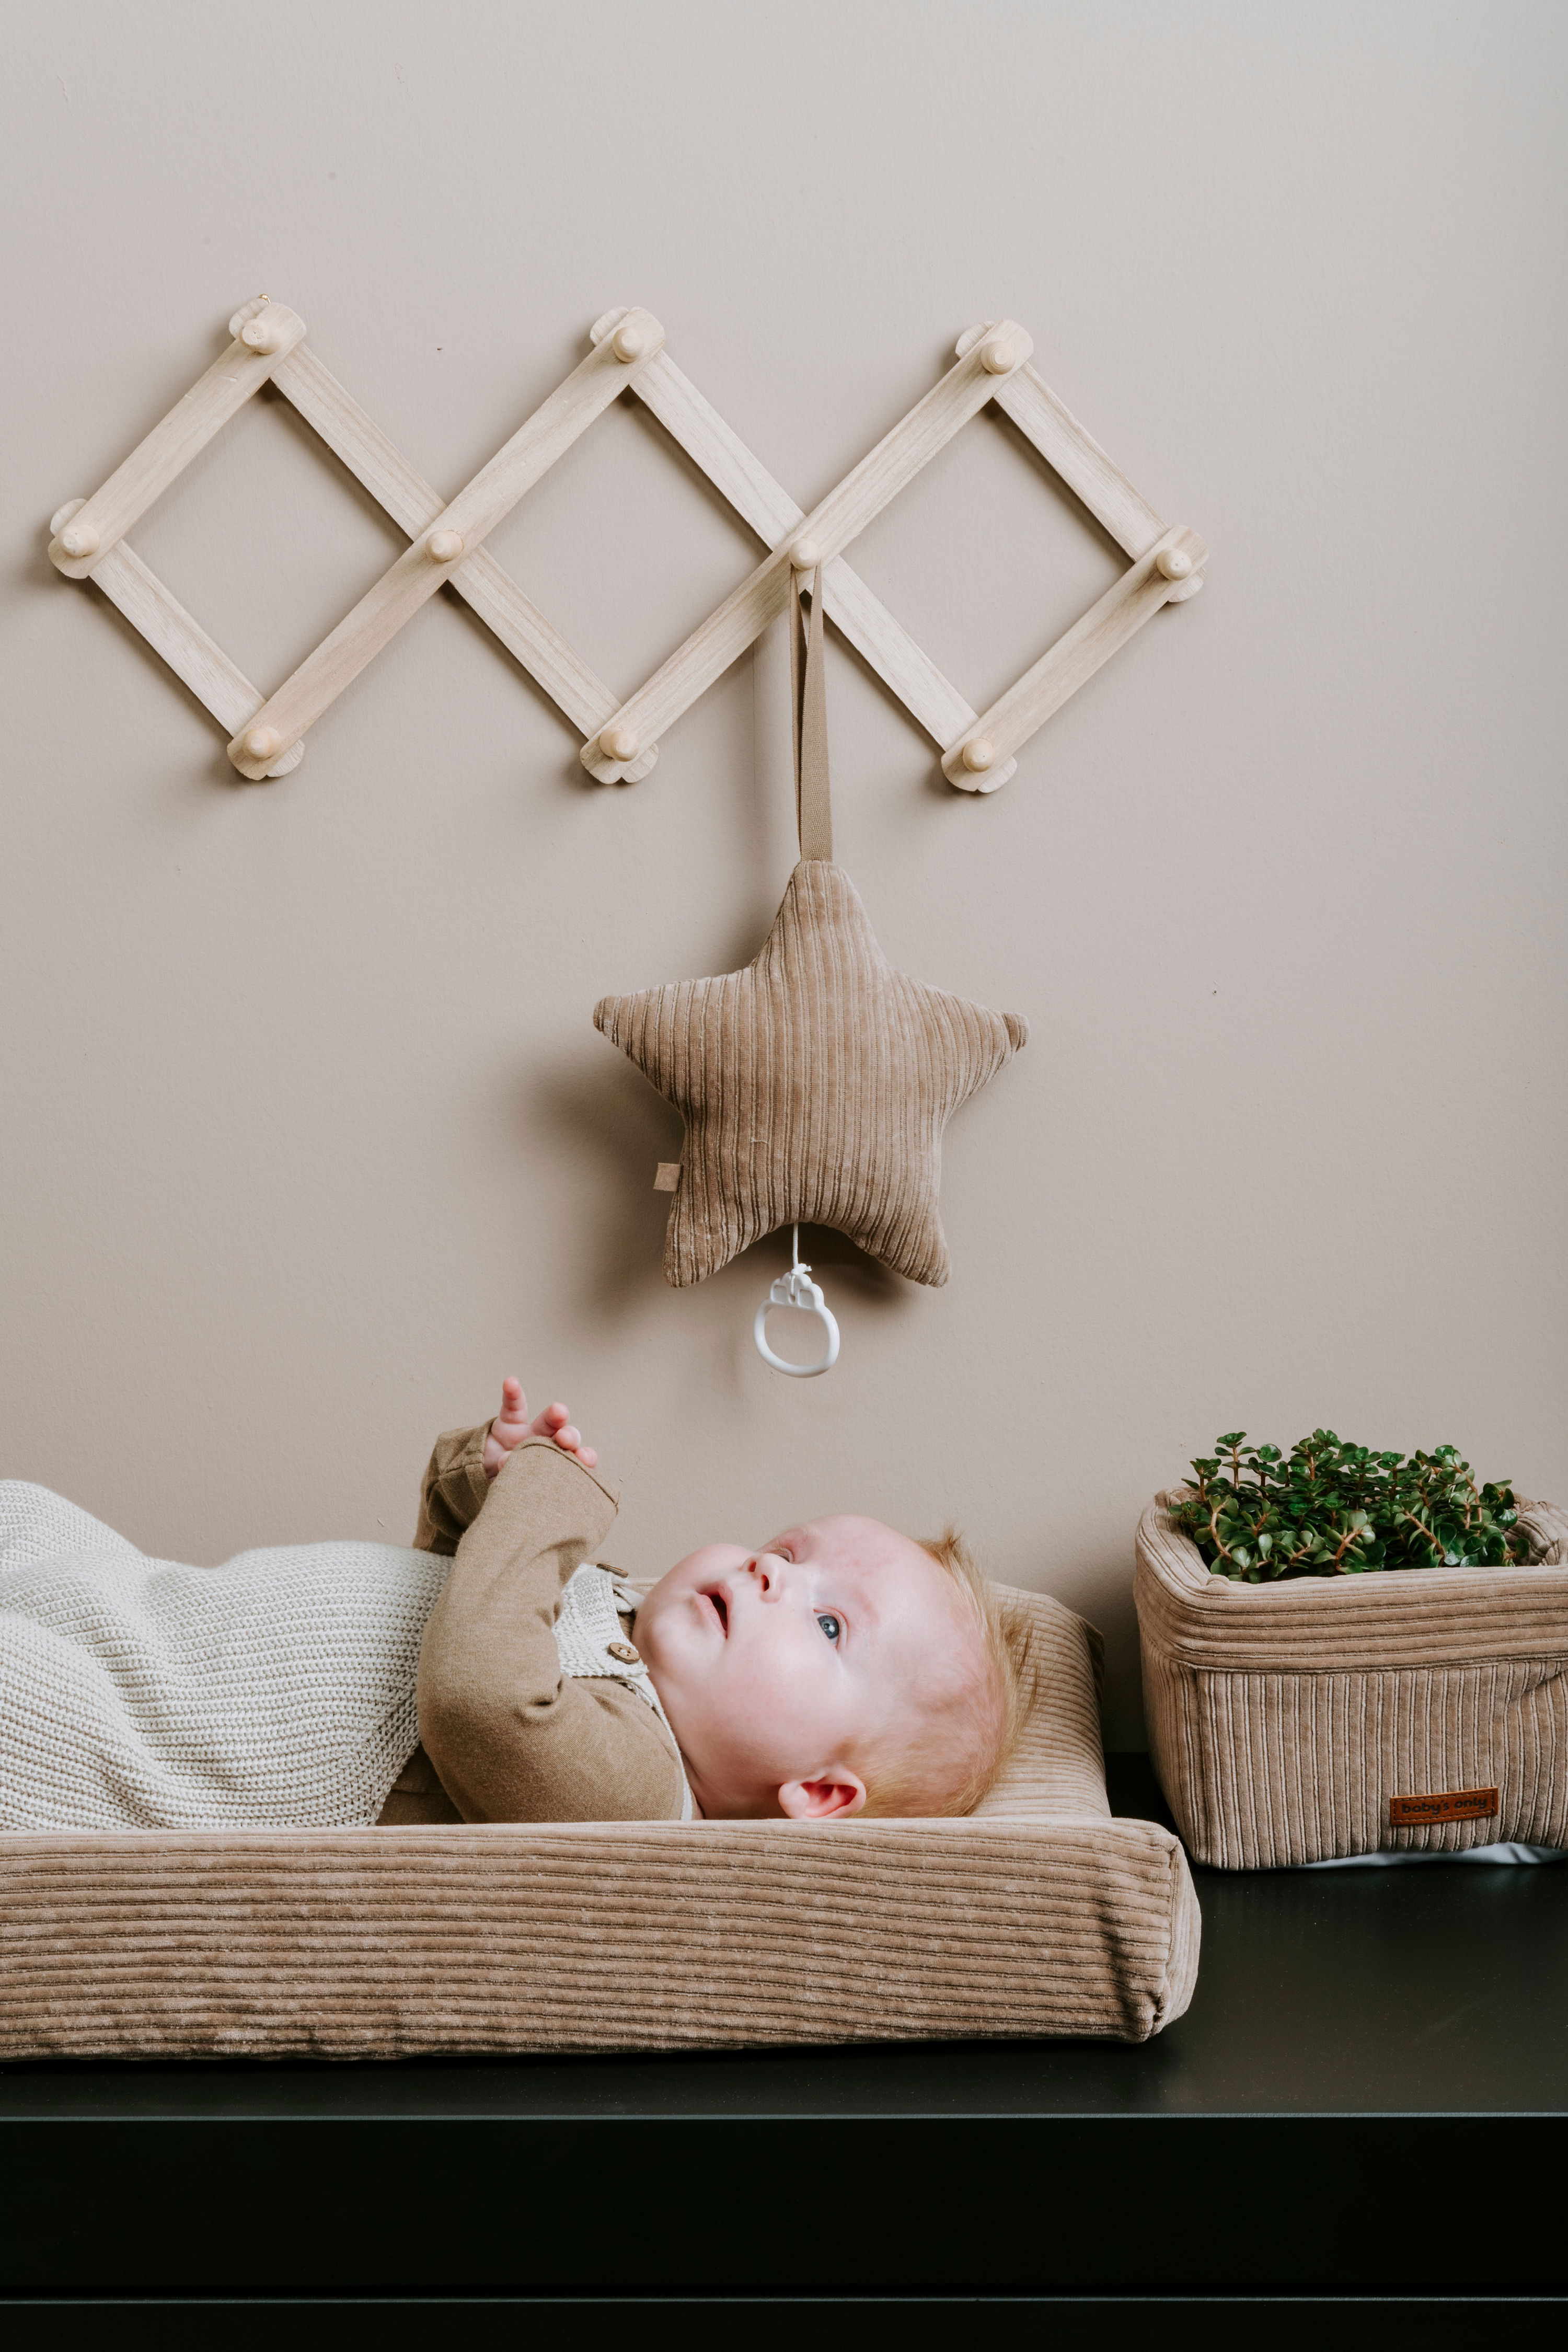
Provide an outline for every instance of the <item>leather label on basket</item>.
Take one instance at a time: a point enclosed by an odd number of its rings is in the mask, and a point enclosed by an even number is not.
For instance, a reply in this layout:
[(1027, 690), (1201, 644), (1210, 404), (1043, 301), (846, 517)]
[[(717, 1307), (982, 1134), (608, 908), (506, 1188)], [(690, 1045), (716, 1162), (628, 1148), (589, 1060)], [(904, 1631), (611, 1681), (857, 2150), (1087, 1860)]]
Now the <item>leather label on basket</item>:
[(1391, 1827), (1436, 1824), (1483, 1819), (1498, 1813), (1500, 1807), (1500, 1791), (1496, 1786), (1441, 1792), (1392, 1796), (1389, 1801), (1389, 1823)]

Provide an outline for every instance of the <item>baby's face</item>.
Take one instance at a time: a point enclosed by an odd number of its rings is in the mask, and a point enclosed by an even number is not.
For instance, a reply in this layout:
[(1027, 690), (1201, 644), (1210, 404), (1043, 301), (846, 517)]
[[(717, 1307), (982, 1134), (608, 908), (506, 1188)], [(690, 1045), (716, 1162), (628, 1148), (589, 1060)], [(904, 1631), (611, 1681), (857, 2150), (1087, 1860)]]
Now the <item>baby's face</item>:
[(849, 1763), (889, 1724), (962, 1670), (965, 1645), (963, 1604), (944, 1570), (921, 1546), (873, 1518), (837, 1515), (789, 1529), (759, 1552), (723, 1543), (704, 1547), (668, 1571), (637, 1609), (634, 1634), (680, 1746), (698, 1802), (708, 1816), (817, 1815), (859, 1809), (865, 1786)]

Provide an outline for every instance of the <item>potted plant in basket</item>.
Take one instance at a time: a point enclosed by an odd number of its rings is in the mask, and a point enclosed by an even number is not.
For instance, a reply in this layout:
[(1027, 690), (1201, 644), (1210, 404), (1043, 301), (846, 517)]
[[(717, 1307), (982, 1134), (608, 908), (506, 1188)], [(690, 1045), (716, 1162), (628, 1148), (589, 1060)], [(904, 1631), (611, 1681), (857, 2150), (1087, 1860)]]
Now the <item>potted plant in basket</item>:
[(1231, 1432), (1193, 1464), (1193, 1482), (1154, 1499), (1139, 1528), (1135, 1583), (1151, 1745), (1166, 1796), (1195, 1860), (1221, 1866), (1261, 1868), (1401, 1847), (1458, 1849), (1503, 1840), (1568, 1846), (1568, 1514), (1519, 1498), (1506, 1479), (1479, 1484), (1453, 1445), (1406, 1456), (1348, 1443), (1321, 1428), (1286, 1453)]

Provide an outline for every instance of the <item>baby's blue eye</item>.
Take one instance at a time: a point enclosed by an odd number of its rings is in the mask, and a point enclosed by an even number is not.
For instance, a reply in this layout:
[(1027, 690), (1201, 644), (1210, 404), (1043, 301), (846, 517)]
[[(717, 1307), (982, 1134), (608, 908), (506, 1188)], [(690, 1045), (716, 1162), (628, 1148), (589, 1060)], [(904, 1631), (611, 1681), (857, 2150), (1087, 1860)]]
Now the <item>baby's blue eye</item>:
[(841, 1635), (841, 1622), (837, 1616), (829, 1612), (817, 1612), (816, 1621), (828, 1641), (837, 1643)]

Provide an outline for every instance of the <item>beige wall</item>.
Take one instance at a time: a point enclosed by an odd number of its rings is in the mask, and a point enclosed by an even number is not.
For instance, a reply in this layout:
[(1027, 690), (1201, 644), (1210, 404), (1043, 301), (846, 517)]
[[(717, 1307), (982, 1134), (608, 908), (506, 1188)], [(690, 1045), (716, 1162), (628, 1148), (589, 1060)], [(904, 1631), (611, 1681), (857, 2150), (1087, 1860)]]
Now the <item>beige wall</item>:
[[(1045, 0), (610, 0), (91, 5), (15, 14), (5, 165), (16, 209), (5, 341), (3, 1187), (2, 1470), (59, 1486), (160, 1553), (207, 1560), (268, 1539), (410, 1530), (416, 1478), (435, 1430), (487, 1412), (503, 1370), (571, 1400), (627, 1487), (619, 1557), (651, 1570), (701, 1538), (852, 1506), (924, 1529), (956, 1516), (999, 1574), (1061, 1592), (1110, 1636), (1113, 1742), (1139, 1739), (1130, 1537), (1142, 1498), (1227, 1425), (1288, 1441), (1316, 1422), (1397, 1446), (1451, 1438), (1536, 1492), (1568, 1493), (1563, 1364), (1562, 95), (1568, 16), (1539, 5), (1045, 5)], [(934, 378), (964, 325), (1006, 310), (1032, 328), (1039, 366), (1162, 510), (1208, 535), (1212, 585), (1151, 628), (1047, 728), (994, 800), (952, 794), (913, 725), (840, 646), (830, 656), (839, 848), (895, 961), (1031, 1021), (1030, 1049), (951, 1129), (943, 1197), (955, 1274), (937, 1295), (832, 1265), (845, 1353), (829, 1379), (786, 1384), (751, 1352), (752, 1307), (783, 1258), (772, 1244), (688, 1297), (664, 1287), (652, 1163), (676, 1151), (674, 1119), (589, 1024), (595, 997), (744, 961), (763, 933), (792, 857), (777, 658), (741, 663), (669, 736), (654, 779), (626, 792), (585, 787), (569, 729), (458, 606), (434, 604), (312, 733), (302, 769), (268, 789), (237, 786), (215, 728), (99, 601), (44, 562), (44, 518), (94, 486), (211, 357), (233, 305), (263, 288), (298, 307), (322, 357), (434, 482), (456, 488), (575, 360), (601, 308), (637, 299), (662, 317), (679, 362), (796, 496), (820, 496)], [(132, 540), (257, 679), (274, 683), (372, 580), (397, 541), (276, 401), (254, 404)], [(974, 701), (984, 702), (1113, 575), (1110, 552), (998, 423), (983, 421), (865, 537), (853, 560)], [(558, 467), (497, 541), (524, 583), (612, 683), (632, 687), (750, 564), (752, 544), (637, 414), (616, 410)]]

